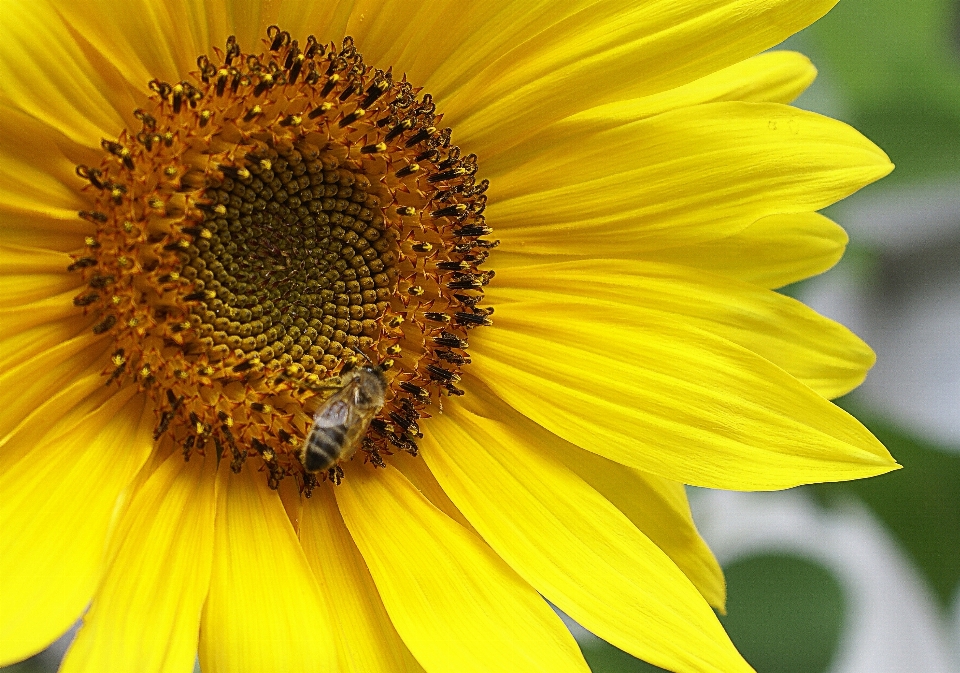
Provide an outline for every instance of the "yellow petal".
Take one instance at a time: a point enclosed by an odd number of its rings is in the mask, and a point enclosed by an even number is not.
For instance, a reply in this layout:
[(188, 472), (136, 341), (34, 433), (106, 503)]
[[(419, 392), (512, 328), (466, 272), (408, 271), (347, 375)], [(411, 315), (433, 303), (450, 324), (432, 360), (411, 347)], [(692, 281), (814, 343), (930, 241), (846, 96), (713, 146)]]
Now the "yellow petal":
[[(126, 81), (139, 90), (153, 77), (177, 82), (196, 69), (196, 60), (199, 54), (211, 54), (213, 48), (222, 49), (228, 36), (233, 34), (244, 53), (263, 51), (267, 25), (277, 24), (302, 44), (308, 35), (315, 35), (321, 43), (338, 42), (347, 34), (353, 36), (367, 63), (380, 67), (406, 66), (408, 62), (384, 64), (382, 58), (386, 51), (408, 41), (405, 30), (424, 37), (424, 21), (413, 22), (412, 16), (420, 7), (401, 2), (329, 2), (322, 0), (304, 0), (297, 2), (267, 3), (250, 0), (184, 0), (168, 3), (138, 2), (135, 12), (126, 8), (121, 0), (92, 0), (81, 8), (72, 5), (61, 8), (62, 13), (95, 50), (116, 65)], [(385, 25), (393, 29), (386, 42), (379, 37)], [(424, 6), (426, 11), (443, 9), (432, 3)], [(396, 67), (403, 72), (410, 72), (408, 67)]]
[(67, 267), (73, 260), (70, 256), (58, 251), (34, 247), (10, 245), (0, 245), (0, 276), (14, 276), (32, 274), (58, 274), (73, 278), (78, 278), (78, 274), (72, 274), (67, 271)]
[(132, 386), (113, 397), (67, 433), (47, 437), (28, 460), (22, 460), (0, 473), (0, 564), (0, 665), (5, 665), (38, 652), (67, 630), (89, 603), (100, 576), (106, 538), (117, 499), (150, 454), (154, 421), (152, 409), (144, 411), (144, 397), (135, 394)]
[(392, 464), (436, 507), (442, 512), (465, 528), (474, 532), (471, 525), (450, 499), (441, 486), (436, 480), (424, 461), (402, 452)]
[(19, 461), (39, 451), (43, 438), (48, 435), (54, 436), (68, 432), (85, 418), (92, 411), (100, 406), (116, 393), (116, 387), (105, 387), (98, 367), (92, 365), (30, 409), (23, 418), (11, 418), (12, 428), (0, 438), (0, 470), (4, 470)]
[(682, 483), (734, 490), (773, 490), (813, 482), (846, 480), (882, 474), (898, 467), (887, 451), (858, 421), (768, 361), (734, 343), (652, 310), (644, 323), (627, 327), (595, 322), (596, 307), (590, 302), (568, 300), (562, 303), (507, 303), (497, 306), (495, 328), (478, 332), (471, 341), (472, 370), (498, 395), (523, 414), (569, 442), (620, 463)]
[(677, 263), (727, 275), (768, 288), (777, 288), (821, 273), (832, 267), (842, 256), (849, 238), (843, 228), (820, 214), (811, 212), (764, 217), (736, 234), (688, 246), (663, 249), (640, 254), (649, 259)]
[[(278, 495), (267, 487), (264, 475), (247, 466), (239, 475), (222, 474), (218, 497), (214, 558), (209, 593), (203, 610), (199, 651), (201, 667), (205, 673), (286, 673), (302, 669), (306, 661), (312, 670), (335, 671), (337, 655), (332, 635), (332, 625), (322, 596)], [(228, 461), (221, 461), (221, 473), (228, 470)], [(335, 592), (335, 587), (323, 587), (324, 591)]]
[[(339, 36), (326, 36), (325, 22), (308, 23), (317, 16), (300, 11), (306, 8), (318, 6), (319, 2), (307, 0), (303, 2), (263, 2), (259, 0), (215, 0), (209, 4), (201, 0), (189, 0), (190, 6), (198, 6), (197, 13), (207, 12), (206, 24), (210, 39), (209, 44), (203, 44), (197, 39), (201, 52), (208, 52), (210, 47), (221, 45), (228, 34), (236, 35), (239, 43), (244, 51), (253, 51), (261, 46), (261, 40), (265, 39), (265, 27), (274, 24), (279, 24), (287, 31), (293, 30), (294, 26), (289, 23), (287, 17), (291, 14), (308, 17), (305, 25), (298, 21), (295, 27), (299, 29), (295, 37), (300, 39), (301, 45), (307, 34), (315, 34), (321, 42), (325, 40), (337, 40)], [(339, 2), (322, 3), (328, 6), (344, 4)], [(164, 40), (164, 33), (158, 30), (158, 39)]]
[(76, 320), (66, 320), (44, 323), (16, 332), (0, 339), (0, 371), (6, 371), (17, 364), (72, 338), (77, 335), (80, 330), (86, 331), (86, 325)]
[(650, 0), (642, 3), (625, 1), (592, 3), (580, 9), (575, 4), (567, 11), (560, 8), (533, 29), (522, 33), (520, 24), (510, 32), (517, 36), (509, 47), (494, 53), (484, 71), (461, 87), (444, 105), (461, 143), (484, 157), (493, 149), (508, 147), (546, 124), (587, 108), (625, 98), (644, 96), (673, 89), (759, 53), (815, 21), (833, 6), (836, 0), (712, 0), (708, 2), (677, 2), (673, 0)]
[(414, 656), (429, 673), (448, 671), (487, 673), (493, 671), (564, 673), (570, 671), (588, 672), (579, 650), (563, 624), (536, 592), (477, 537), (434, 508), (393, 466), (374, 471), (369, 467), (351, 465), (344, 482), (335, 492), (343, 519), (363, 556), (393, 624)]
[(584, 451), (544, 431), (544, 447), (612, 503), (673, 561), (694, 584), (708, 603), (722, 612), (725, 610), (726, 586), (722, 569), (711, 551), (697, 531), (683, 485), (614, 462), (588, 451)]
[(424, 441), (423, 456), (445, 489), (492, 548), (544, 596), (588, 630), (629, 653), (668, 670), (680, 672), (752, 671), (728, 638), (712, 610), (681, 570), (616, 508), (555, 457), (541, 444), (545, 432), (504, 405), (472, 396), (462, 405), (448, 402), (443, 415), (433, 420)]
[(302, 518), (303, 506), (304, 499), (295, 480), (291, 479), (285, 479), (280, 482), (278, 489), (278, 493), (288, 518), (296, 534), (299, 538)]
[(81, 36), (73, 33), (53, 7), (45, 2), (9, 3), (4, 7), (5, 16), (0, 28), (0, 79), (3, 97), (14, 102), (23, 111), (53, 128), (60, 130), (72, 140), (95, 148), (102, 137), (115, 136), (122, 126), (122, 118), (117, 109), (133, 109), (133, 99), (119, 94), (115, 68), (105, 61), (91, 63)]
[(539, 154), (535, 160), (497, 178), (496, 199), (488, 209), (489, 218), (499, 224), (497, 235), (509, 249), (528, 253), (633, 258), (641, 251), (690, 244), (735, 233), (765, 215), (816, 210), (830, 204), (887, 174), (893, 168), (885, 154), (851, 127), (831, 119), (778, 104), (724, 102), (679, 109), (607, 131), (573, 143), (561, 143)]
[(303, 525), (301, 531), (301, 544), (315, 574), (327, 587), (333, 587), (336, 595), (334, 625), (339, 644), (340, 670), (346, 673), (422, 673), (422, 669), (402, 641), (391, 623), (365, 563), (342, 520), (329, 483), (324, 483), (314, 490), (312, 497), (305, 504)]
[(497, 176), (559, 143), (583, 143), (585, 139), (601, 132), (675, 109), (712, 102), (731, 101), (789, 103), (813, 81), (816, 71), (808, 59), (800, 53), (785, 51), (772, 51), (750, 58), (679, 87), (640, 98), (632, 98), (586, 109), (549, 125), (521, 141), (507, 152), (483, 157), (483, 170), (485, 175)]
[(14, 205), (31, 203), (39, 212), (58, 214), (62, 208), (72, 212), (73, 219), (80, 223), (76, 216), (76, 210), (82, 208), (85, 201), (75, 189), (85, 184), (75, 173), (77, 163), (91, 163), (100, 159), (102, 153), (70, 140), (59, 130), (31, 116), (8, 101), (0, 101), (0, 133), (3, 140), (0, 146), (0, 192), (4, 212), (9, 212)]
[(788, 51), (771, 51), (750, 58), (676, 88), (641, 98), (608, 104), (575, 115), (572, 119), (597, 117), (607, 119), (616, 118), (628, 121), (644, 118), (677, 108), (710, 102), (729, 101), (789, 103), (799, 96), (816, 78), (816, 69), (807, 57), (800, 53)]
[[(72, 252), (82, 248), (85, 236), (89, 234), (88, 225), (79, 218), (77, 209), (68, 209), (46, 208), (50, 211), (56, 211), (54, 215), (47, 215), (37, 212), (19, 212), (11, 214), (4, 211), (11, 202), (7, 195), (0, 193), (0, 241), (12, 245), (36, 246), (59, 251)], [(40, 208), (45, 207), (34, 197), (26, 197), (15, 207)]]
[[(206, 3), (181, 1), (167, 3), (145, 2), (126, 3), (115, 0), (90, 0), (82, 8), (66, 2), (56, 8), (66, 21), (89, 46), (87, 52), (95, 54), (113, 67), (126, 85), (115, 84), (118, 89), (129, 87), (144, 93), (147, 82), (155, 78), (174, 83), (186, 79), (188, 73), (197, 69), (196, 58), (201, 54), (208, 54), (213, 46), (222, 48), (229, 29), (227, 25), (208, 26), (207, 13), (223, 15), (223, 3), (215, 1)], [(261, 44), (242, 44), (246, 51), (261, 48)], [(247, 14), (255, 13), (256, 5), (248, 2)], [(122, 114), (131, 113), (134, 107), (120, 108)], [(205, 11), (204, 4), (210, 5)]]
[[(393, 66), (395, 72), (404, 72), (415, 86), (422, 86), (438, 100), (442, 100), (475, 77), (498, 55), (516, 45), (517, 37), (573, 12), (584, 4), (581, 0), (536, 0), (520, 3), (509, 0), (491, 0), (481, 3), (465, 3), (454, 0), (432, 0), (428, 3), (411, 3), (404, 0), (357, 0), (345, 4), (350, 13), (345, 27), (338, 29), (339, 21), (313, 23), (295, 22), (290, 25), (329, 25), (328, 38), (337, 39), (341, 34), (351, 35), (369, 63), (382, 67)], [(331, 8), (334, 3), (320, 3)], [(335, 13), (343, 12), (338, 5)]]
[(101, 160), (95, 151), (81, 147), (58, 131), (4, 102), (0, 102), (0, 209), (0, 243), (49, 248), (57, 250), (75, 250), (83, 244), (83, 234), (92, 232), (92, 226), (78, 217), (78, 211), (88, 208), (87, 203), (77, 190), (84, 184), (74, 171), (78, 163), (90, 165)]
[(16, 197), (16, 187), (29, 192), (39, 192), (49, 197), (57, 197), (56, 201), (41, 204), (49, 207), (56, 206), (67, 207), (84, 203), (83, 198), (69, 186), (83, 184), (83, 180), (76, 174), (76, 163), (90, 163), (101, 160), (104, 153), (98, 144), (93, 146), (71, 140), (61, 130), (42, 121), (17, 106), (15, 101), (0, 97), (0, 155), (3, 161), (0, 170), (0, 188), (11, 196)]
[[(394, 0), (360, 0), (352, 4), (349, 21), (345, 29), (347, 35), (351, 35), (369, 63), (385, 68), (390, 64), (420, 86), (426, 84), (432, 72), (450, 58), (461, 59), (450, 54), (462, 51), (462, 42), (473, 36), (483, 20), (503, 9), (508, 3), (503, 0), (494, 0), (481, 6), (464, 5), (453, 0), (433, 0), (427, 3), (412, 3)], [(489, 35), (494, 42), (499, 36)]]
[[(618, 260), (592, 260), (514, 268), (499, 275), (489, 294), (491, 303), (512, 302), (566, 302), (569, 297), (590, 303), (590, 317), (598, 322), (628, 327), (646, 322), (652, 310), (680, 318), (684, 323), (730, 340), (766, 358), (827, 398), (839, 397), (861, 384), (875, 360), (874, 353), (864, 342), (843, 326), (818, 314), (800, 302), (779, 293), (736, 280), (687, 267), (651, 262), (637, 263)], [(544, 289), (544, 278), (550, 278), (551, 290)]]
[(104, 337), (95, 335), (91, 332), (86, 332), (22, 362), (0, 373), (0, 408), (4, 409), (0, 417), (0, 437), (5, 436), (32, 410), (68, 384), (105, 353)]
[(100, 672), (104, 671), (174, 672), (190, 671), (196, 657), (201, 610), (208, 586), (213, 553), (216, 470), (214, 456), (196, 457), (189, 464), (176, 452), (167, 459), (138, 492), (119, 523), (110, 557), (111, 561), (81, 628), (60, 668), (60, 673)]
[(0, 306), (15, 306), (65, 292), (72, 288), (77, 288), (83, 283), (79, 275), (67, 272), (67, 266), (74, 260), (64, 253), (46, 249), (20, 246), (0, 245)]
[(71, 303), (76, 293), (74, 289), (51, 297), (16, 306), (0, 308), (0, 340), (6, 339), (23, 331), (45, 323), (68, 320), (77, 320), (79, 316), (77, 308)]

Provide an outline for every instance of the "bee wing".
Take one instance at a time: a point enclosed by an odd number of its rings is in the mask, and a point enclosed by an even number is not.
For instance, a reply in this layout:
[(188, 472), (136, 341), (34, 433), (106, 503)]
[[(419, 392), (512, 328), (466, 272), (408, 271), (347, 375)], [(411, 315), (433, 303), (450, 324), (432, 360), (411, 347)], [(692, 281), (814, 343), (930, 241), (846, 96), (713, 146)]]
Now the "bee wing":
[(353, 426), (358, 420), (358, 413), (352, 401), (356, 395), (357, 381), (352, 381), (340, 389), (325, 401), (316, 411), (314, 415), (314, 425), (318, 427)]

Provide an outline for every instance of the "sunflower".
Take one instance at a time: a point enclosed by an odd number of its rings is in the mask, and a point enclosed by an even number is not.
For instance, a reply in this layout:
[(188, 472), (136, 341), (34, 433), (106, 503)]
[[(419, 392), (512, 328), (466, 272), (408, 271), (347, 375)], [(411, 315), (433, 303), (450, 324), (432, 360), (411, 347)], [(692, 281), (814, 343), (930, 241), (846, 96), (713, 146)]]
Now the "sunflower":
[(722, 571), (694, 528), (682, 484), (753, 491), (877, 475), (897, 467), (887, 452), (857, 421), (828, 401), (860, 384), (874, 357), (857, 336), (772, 289), (820, 272), (838, 260), (847, 237), (818, 211), (891, 170), (884, 153), (843, 123), (786, 106), (816, 75), (800, 54), (764, 51), (823, 15), (832, 0), (645, 0), (641, 2), (276, 2), (100, 0), (83, 3), (10, 2), (0, 31), (2, 338), (0, 664), (20, 660), (42, 649), (84, 616), (62, 671), (190, 671), (198, 650), (203, 671), (588, 671), (579, 649), (546, 599), (616, 647), (673, 671), (750, 671), (714, 616), (726, 600)]

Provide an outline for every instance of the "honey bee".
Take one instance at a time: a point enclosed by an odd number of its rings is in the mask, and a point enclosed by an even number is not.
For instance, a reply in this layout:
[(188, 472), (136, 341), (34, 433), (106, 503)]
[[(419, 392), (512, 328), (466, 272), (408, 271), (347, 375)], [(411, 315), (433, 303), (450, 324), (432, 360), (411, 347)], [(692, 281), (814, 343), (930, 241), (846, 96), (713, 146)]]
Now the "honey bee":
[(332, 469), (339, 461), (351, 458), (359, 447), (373, 419), (385, 404), (385, 394), (387, 389), (386, 366), (369, 363), (341, 372), (339, 388), (318, 407), (313, 416), (313, 423), (301, 452), (301, 461), (307, 471), (314, 474)]

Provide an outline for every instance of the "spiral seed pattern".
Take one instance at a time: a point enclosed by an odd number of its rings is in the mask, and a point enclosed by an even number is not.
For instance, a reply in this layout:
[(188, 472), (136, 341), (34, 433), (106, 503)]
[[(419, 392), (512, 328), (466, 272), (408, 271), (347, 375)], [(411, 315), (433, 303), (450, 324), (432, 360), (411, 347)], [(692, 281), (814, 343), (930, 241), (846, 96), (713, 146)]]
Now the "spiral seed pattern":
[[(209, 237), (197, 239), (186, 256), (182, 273), (205, 298), (190, 311), (206, 349), (221, 349), (224, 355), (239, 348), (248, 357), (256, 354), (262, 364), (287, 367), (295, 363), (322, 377), (336, 367), (345, 349), (357, 349), (360, 336), (375, 337), (397, 281), (397, 244), (394, 231), (386, 229), (378, 197), (371, 193), (369, 178), (339, 164), (335, 157), (305, 162), (297, 150), (280, 154), (275, 151), (247, 159), (247, 172), (241, 177), (236, 170), (226, 170), (223, 178), (212, 182), (205, 192), (212, 202), (227, 209), (222, 215), (208, 208), (202, 225)], [(206, 300), (207, 290), (216, 295)]]

